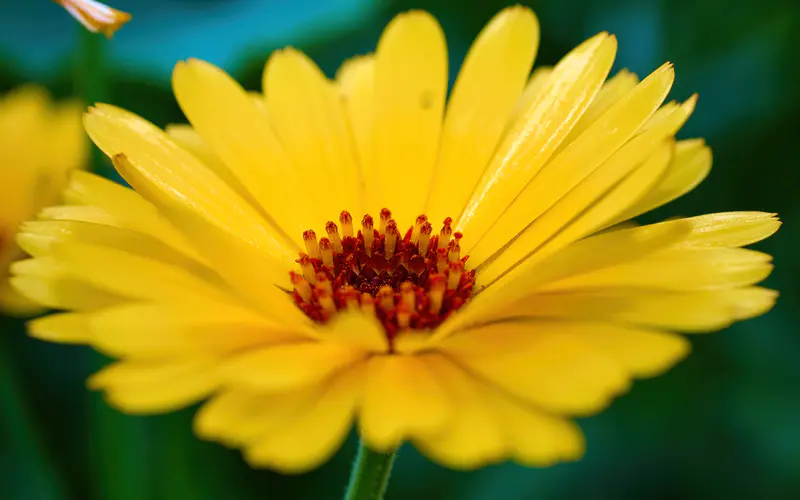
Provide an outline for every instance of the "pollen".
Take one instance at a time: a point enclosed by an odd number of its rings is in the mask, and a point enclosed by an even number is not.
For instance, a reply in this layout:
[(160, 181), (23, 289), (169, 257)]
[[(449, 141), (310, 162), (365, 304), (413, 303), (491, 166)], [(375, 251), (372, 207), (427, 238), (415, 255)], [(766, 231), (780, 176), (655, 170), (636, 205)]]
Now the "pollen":
[(426, 215), (420, 215), (403, 235), (389, 209), (380, 210), (378, 228), (370, 215), (363, 215), (360, 229), (356, 231), (351, 214), (344, 210), (339, 217), (339, 224), (330, 220), (324, 225), (326, 236), (318, 240), (315, 232), (309, 229), (302, 234), (306, 249), (297, 258), (298, 270), (290, 273), (293, 300), (303, 312), (318, 323), (326, 323), (342, 310), (356, 310), (375, 315), (383, 325), (391, 346), (398, 332), (405, 330), (428, 330), (436, 327), (468, 301), (475, 284), (475, 272), (466, 268), (467, 256), (461, 256), (460, 247), (461, 233), (452, 231), (452, 218), (445, 219), (437, 235)]

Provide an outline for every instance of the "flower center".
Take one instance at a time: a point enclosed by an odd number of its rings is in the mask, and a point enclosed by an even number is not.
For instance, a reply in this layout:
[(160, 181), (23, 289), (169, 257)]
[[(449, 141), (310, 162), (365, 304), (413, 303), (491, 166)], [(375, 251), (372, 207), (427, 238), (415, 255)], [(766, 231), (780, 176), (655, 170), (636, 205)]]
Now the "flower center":
[(475, 283), (475, 272), (464, 269), (468, 256), (460, 257), (461, 233), (451, 231), (452, 218), (447, 218), (438, 234), (433, 234), (433, 225), (421, 214), (403, 236), (387, 208), (380, 211), (379, 225), (375, 229), (374, 220), (369, 214), (362, 217), (361, 230), (355, 233), (352, 216), (345, 210), (339, 217), (341, 229), (331, 220), (325, 226), (327, 237), (318, 238), (312, 229), (303, 233), (306, 250), (297, 261), (302, 273), (290, 272), (294, 300), (304, 313), (317, 322), (326, 323), (341, 309), (360, 310), (377, 316), (383, 325), (390, 343), (401, 329), (432, 329), (467, 302)]

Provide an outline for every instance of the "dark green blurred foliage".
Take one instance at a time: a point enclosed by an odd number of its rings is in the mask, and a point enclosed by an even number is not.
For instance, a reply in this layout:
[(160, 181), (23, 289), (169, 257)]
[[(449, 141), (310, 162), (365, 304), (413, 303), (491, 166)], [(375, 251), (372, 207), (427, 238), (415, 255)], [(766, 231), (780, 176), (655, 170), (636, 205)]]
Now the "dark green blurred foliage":
[[(692, 193), (649, 216), (648, 220), (726, 210), (778, 211), (786, 225), (776, 236), (756, 247), (775, 256), (776, 271), (765, 284), (783, 293), (775, 309), (766, 316), (737, 325), (720, 334), (693, 337), (694, 353), (664, 377), (639, 382), (604, 413), (582, 421), (589, 448), (583, 461), (535, 471), (507, 464), (467, 473), (440, 469), (408, 447), (401, 451), (387, 498), (452, 499), (726, 499), (731, 498), (800, 499), (800, 360), (798, 264), (793, 258), (800, 249), (800, 237), (792, 224), (800, 214), (796, 120), (800, 112), (800, 82), (796, 52), (800, 42), (800, 10), (795, 0), (772, 1), (600, 0), (592, 1), (532, 2), (542, 24), (542, 42), (536, 64), (551, 64), (584, 39), (602, 29), (616, 34), (620, 40), (617, 68), (627, 67), (643, 76), (668, 59), (676, 65), (677, 80), (671, 97), (683, 100), (696, 90), (701, 94), (698, 109), (682, 133), (682, 137), (704, 136), (715, 151), (715, 162), (710, 178)], [(86, 348), (45, 344), (25, 337), (21, 321), (5, 318), (0, 323), (0, 498), (14, 500), (85, 500), (339, 498), (356, 445), (352, 439), (329, 464), (303, 477), (282, 477), (272, 472), (248, 469), (237, 452), (194, 439), (191, 430), (192, 409), (164, 416), (134, 417), (119, 414), (85, 389), (84, 380), (101, 362)], [(369, 15), (354, 28), (319, 27), (288, 38), (276, 46), (261, 43), (257, 35), (230, 71), (249, 88), (258, 89), (264, 61), (272, 49), (294, 43), (313, 57), (330, 76), (347, 56), (372, 50), (384, 24), (398, 11), (423, 7), (437, 16), (445, 28), (451, 52), (451, 82), (469, 43), (486, 21), (508, 2), (432, 0), (427, 1), (383, 0), (369, 6)], [(110, 60), (101, 68), (108, 81), (100, 87), (86, 88), (81, 57), (75, 55), (42, 81), (57, 95), (81, 94), (127, 107), (160, 125), (183, 120), (167, 85), (168, 75), (141, 75), (126, 69), (125, 61)], [(0, 91), (31, 79), (13, 64), (25, 54), (10, 54), (0, 42)], [(123, 31), (144, 29), (135, 18)], [(209, 38), (209, 45), (226, 32), (222, 29)], [(151, 10), (170, 2), (146, 2)], [(113, 176), (107, 164), (100, 171)]]

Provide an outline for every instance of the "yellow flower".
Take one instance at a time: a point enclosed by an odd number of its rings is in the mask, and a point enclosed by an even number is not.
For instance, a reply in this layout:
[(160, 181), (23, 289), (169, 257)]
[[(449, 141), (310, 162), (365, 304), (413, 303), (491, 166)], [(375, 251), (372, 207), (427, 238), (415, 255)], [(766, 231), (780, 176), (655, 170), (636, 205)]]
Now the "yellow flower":
[(128, 111), (100, 103), (85, 115), (85, 129), (135, 191), (79, 171), (67, 191), (68, 205), (45, 210), (38, 221), (28, 223), (18, 241), (34, 258), (14, 265), (16, 287), (42, 304), (69, 311), (32, 322), (31, 335), (51, 341), (88, 344), (120, 360), (91, 378), (89, 386), (105, 391), (109, 403), (130, 413), (165, 412), (207, 399), (196, 417), (197, 434), (243, 450), (250, 463), (293, 473), (314, 468), (335, 452), (355, 420), (364, 443), (376, 451), (392, 450), (407, 439), (433, 460), (454, 468), (470, 468), (507, 459), (537, 467), (580, 457), (584, 438), (570, 417), (599, 412), (635, 378), (660, 374), (689, 352), (689, 341), (672, 331), (707, 332), (770, 309), (776, 292), (752, 286), (771, 273), (770, 256), (740, 247), (770, 236), (780, 226), (773, 214), (750, 212), (719, 213), (639, 227), (620, 223), (687, 193), (707, 175), (712, 156), (702, 140), (674, 140), (696, 101), (662, 104), (674, 79), (669, 63), (642, 80), (625, 71), (606, 81), (616, 53), (616, 38), (603, 32), (580, 45), (553, 68), (530, 72), (538, 42), (538, 24), (530, 9), (515, 7), (499, 12), (474, 42), (447, 103), (447, 53), (442, 29), (427, 12), (398, 15), (385, 29), (375, 54), (350, 60), (330, 82), (306, 56), (292, 49), (277, 51), (267, 62), (261, 94), (249, 94), (220, 69), (195, 59), (177, 65), (172, 78), (176, 97), (191, 124), (160, 129)]
[(16, 231), (21, 223), (35, 215), (42, 207), (56, 203), (59, 195), (67, 183), (69, 171), (84, 165), (87, 150), (85, 135), (81, 123), (82, 109), (78, 102), (69, 102), (54, 104), (44, 89), (34, 86), (24, 86), (0, 98), (0, 312), (16, 314), (29, 314), (41, 308), (15, 293), (8, 285), (8, 264), (24, 256), (14, 241)]
[(56, 3), (62, 6), (74, 18), (78, 21), (88, 30), (94, 33), (101, 32), (108, 38), (109, 38), (126, 23), (130, 21), (131, 17), (129, 13), (112, 8), (95, 0), (52, 0)]

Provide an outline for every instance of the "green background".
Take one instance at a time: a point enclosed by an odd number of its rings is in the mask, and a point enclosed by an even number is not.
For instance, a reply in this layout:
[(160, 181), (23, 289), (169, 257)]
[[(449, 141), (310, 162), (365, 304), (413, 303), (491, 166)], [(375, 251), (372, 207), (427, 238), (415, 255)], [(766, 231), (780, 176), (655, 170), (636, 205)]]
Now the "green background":
[[(532, 470), (505, 463), (473, 472), (448, 471), (428, 462), (409, 447), (402, 448), (387, 498), (446, 499), (800, 499), (800, 338), (797, 328), (799, 238), (792, 222), (800, 215), (798, 159), (800, 8), (795, 0), (771, 1), (608, 0), (531, 2), (542, 24), (542, 42), (536, 64), (551, 64), (588, 36), (604, 29), (616, 34), (621, 42), (615, 69), (627, 67), (643, 76), (667, 60), (674, 62), (678, 76), (671, 97), (682, 100), (697, 90), (700, 105), (680, 136), (705, 137), (714, 151), (714, 167), (708, 180), (692, 193), (653, 214), (649, 219), (732, 210), (778, 211), (786, 224), (776, 236), (756, 247), (775, 255), (776, 270), (765, 284), (782, 292), (776, 308), (764, 317), (738, 324), (719, 334), (692, 337), (694, 354), (663, 377), (639, 382), (603, 414), (580, 421), (587, 435), (588, 451), (582, 462)], [(258, 89), (263, 64), (271, 50), (291, 43), (310, 54), (330, 76), (347, 56), (372, 50), (383, 25), (395, 14), (413, 7), (429, 9), (443, 23), (450, 47), (452, 76), (473, 37), (505, 1), (288, 1), (226, 0), (118, 1), (113, 5), (132, 11), (135, 19), (106, 46), (104, 71), (87, 75), (81, 68), (96, 67), (95, 43), (51, 2), (1, 0), (0, 9), (0, 91), (30, 80), (47, 85), (58, 97), (75, 94), (119, 104), (159, 124), (183, 121), (168, 86), (170, 53), (201, 57), (223, 65), (249, 88)], [(291, 477), (247, 468), (237, 452), (193, 438), (190, 425), (193, 409), (163, 416), (133, 417), (117, 413), (84, 387), (84, 378), (104, 362), (87, 348), (53, 345), (26, 338), (20, 320), (0, 319), (0, 500), (86, 500), (339, 498), (356, 448), (353, 438), (330, 463), (307, 475)], [(220, 16), (220, 4), (240, 17)], [(267, 7), (251, 15), (256, 4)]]

